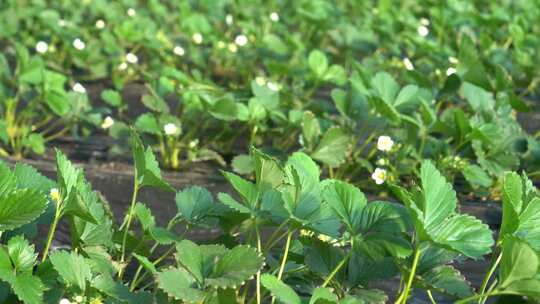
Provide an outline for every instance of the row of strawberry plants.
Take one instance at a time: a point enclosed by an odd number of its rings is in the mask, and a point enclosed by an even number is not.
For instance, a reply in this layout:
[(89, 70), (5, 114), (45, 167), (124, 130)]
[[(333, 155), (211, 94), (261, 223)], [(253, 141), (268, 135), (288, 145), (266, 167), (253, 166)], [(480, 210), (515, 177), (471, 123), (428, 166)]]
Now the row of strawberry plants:
[[(447, 178), (466, 180), (468, 190), (497, 197), (503, 171), (525, 169), (533, 176), (539, 175), (540, 151), (538, 135), (525, 132), (516, 120), (517, 113), (531, 110), (526, 99), (534, 98), (538, 81), (535, 68), (537, 37), (534, 22), (540, 12), (526, 1), (489, 5), (485, 14), (475, 14), (484, 2), (450, 3), (438, 6), (429, 2), (405, 1), (395, 5), (381, 3), (346, 1), (335, 4), (325, 0), (288, 3), (259, 1), (237, 4), (226, 1), (163, 3), (154, 0), (141, 5), (136, 1), (88, 1), (78, 5), (71, 1), (48, 3), (10, 0), (0, 6), (1, 41), (0, 70), (0, 155), (24, 156), (44, 153), (48, 142), (63, 136), (81, 137), (104, 132), (119, 142), (110, 149), (111, 154), (125, 155), (128, 125), (135, 125), (146, 143), (159, 153), (160, 163), (167, 168), (179, 169), (187, 162), (214, 160), (224, 166), (225, 156), (245, 152), (251, 144), (281, 156), (300, 150), (316, 160), (331, 176), (362, 183), (363, 187), (378, 190), (373, 183), (404, 180), (417, 173), (423, 159), (432, 159)], [(121, 94), (134, 82), (143, 82), (146, 89), (140, 101), (147, 111), (136, 117), (129, 117), (130, 107), (139, 101), (125, 100)], [(236, 173), (250, 174), (254, 168), (246, 155), (240, 155), (231, 162)], [(98, 93), (105, 104), (99, 106), (89, 97), (91, 81), (104, 82), (106, 89)], [(394, 144), (377, 150), (377, 140), (389, 137)], [(363, 178), (373, 173), (373, 182)]]
[[(369, 201), (359, 188), (338, 179), (321, 179), (320, 167), (306, 154), (298, 151), (281, 162), (255, 149), (250, 150), (255, 172), (250, 180), (229, 172), (222, 172), (235, 193), (219, 193), (216, 200), (210, 192), (196, 185), (176, 192), (177, 213), (162, 227), (137, 195), (142, 188), (153, 187), (166, 191), (175, 191), (162, 177), (152, 149), (145, 147), (136, 133), (132, 132), (130, 141), (134, 160), (134, 186), (131, 203), (120, 224), (110, 212), (106, 199), (96, 192), (85, 179), (83, 171), (75, 166), (58, 150), (56, 158), (58, 175), (56, 182), (45, 178), (30, 166), (19, 164), (12, 169), (0, 164), (0, 299), (8, 303), (176, 303), (384, 303), (391, 296), (399, 303), (409, 303), (413, 294), (426, 293), (433, 303), (447, 299), (462, 303), (485, 303), (490, 297), (524, 297), (528, 299), (540, 299), (539, 215), (540, 197), (528, 177), (512, 172), (504, 173), (502, 190), (503, 218), (498, 235), (475, 217), (458, 212), (456, 191), (430, 160), (422, 162), (416, 186), (405, 188), (395, 183), (389, 186), (399, 202)], [(491, 253), (491, 263), (480, 286), (474, 289), (463, 274), (454, 268), (455, 263), (468, 259), (482, 259)], [(200, 245), (185, 238), (178, 227), (184, 227), (186, 232), (197, 227), (220, 228), (222, 236)], [(52, 246), (58, 224), (68, 225), (72, 242), (61, 247)], [(398, 293), (392, 296), (370, 286), (373, 282), (397, 279)], [(36, 235), (38, 225), (50, 225), (44, 245)]]

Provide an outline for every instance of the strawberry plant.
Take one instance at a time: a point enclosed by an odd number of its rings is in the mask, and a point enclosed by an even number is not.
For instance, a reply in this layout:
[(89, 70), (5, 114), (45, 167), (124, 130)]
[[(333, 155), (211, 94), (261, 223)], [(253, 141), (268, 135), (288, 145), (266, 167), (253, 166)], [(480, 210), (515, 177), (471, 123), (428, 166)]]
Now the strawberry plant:
[[(492, 297), (517, 297), (538, 298), (538, 236), (535, 231), (540, 196), (528, 178), (512, 172), (505, 173), (502, 186), (503, 221), (496, 242), (491, 230), (476, 217), (458, 212), (456, 194), (451, 185), (430, 161), (422, 162), (419, 174), (419, 185), (408, 189), (392, 182), (390, 187), (401, 203), (375, 200), (371, 201), (354, 185), (335, 179), (320, 179), (321, 170), (306, 153), (297, 152), (281, 162), (253, 148), (251, 152), (255, 175), (251, 181), (229, 172), (223, 172), (235, 193), (219, 193), (216, 200), (208, 190), (197, 186), (188, 187), (176, 193), (177, 213), (162, 227), (150, 210), (138, 197), (141, 188), (154, 187), (167, 191), (174, 191), (162, 177), (152, 149), (144, 147), (138, 135), (131, 130), (131, 144), (135, 165), (132, 199), (123, 221), (118, 224), (102, 196), (92, 190), (81, 171), (57, 151), (58, 178), (56, 184), (27, 165), (17, 165), (12, 169), (0, 163), (0, 224), (2, 243), (0, 247), (0, 298), (11, 303), (104, 303), (109, 301), (121, 303), (269, 303), (276, 302), (383, 303), (391, 297), (398, 303), (410, 303), (414, 294), (425, 293), (434, 303), (444, 298), (459, 303), (483, 303)], [(455, 266), (460, 260), (484, 258), (491, 253), (492, 259), (482, 283), (476, 290)], [(207, 243), (198, 244), (186, 238), (186, 232), (197, 227), (220, 228), (221, 236)], [(59, 224), (69, 226), (70, 243), (60, 247), (54, 246), (54, 238)], [(399, 285), (396, 295), (369, 286), (375, 282), (393, 279)], [(49, 223), (49, 233), (43, 244), (36, 238), (36, 226)]]

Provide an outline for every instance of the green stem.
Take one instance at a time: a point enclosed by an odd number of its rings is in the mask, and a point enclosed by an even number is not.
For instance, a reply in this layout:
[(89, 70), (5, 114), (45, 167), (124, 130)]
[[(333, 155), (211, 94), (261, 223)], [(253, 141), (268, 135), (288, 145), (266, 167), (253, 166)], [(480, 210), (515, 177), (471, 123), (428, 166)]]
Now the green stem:
[(281, 280), (283, 275), (284, 270), (288, 256), (289, 251), (292, 238), (294, 231), (292, 229), (288, 231), (287, 236), (285, 248), (285, 250), (280, 267), (277, 278), (279, 279), (277, 280)]
[[(486, 291), (486, 288), (490, 280), (490, 279), (497, 268), (498, 264), (499, 264), (502, 257), (502, 253), (499, 253), (498, 257), (494, 260), (492, 260), (492, 263), (488, 272), (484, 278), (480, 289), (480, 295), (484, 295)], [(482, 298), (480, 299), (480, 303), (484, 303), (487, 298), (486, 296), (486, 298)]]
[(437, 304), (437, 303), (433, 296), (431, 292), (431, 290), (427, 290), (427, 293), (430, 300), (432, 304)]
[(333, 278), (345, 264), (346, 263), (347, 263), (350, 258), (352, 254), (352, 248), (347, 255), (344, 258), (333, 270), (326, 278), (321, 287), (326, 287), (330, 282)]
[[(261, 274), (260, 269), (257, 273), (256, 280), (256, 294), (257, 304), (261, 304)], [(257, 219), (255, 219), (255, 231), (257, 240), (257, 250), (261, 255), (262, 253), (262, 249), (261, 238), (257, 221)]]
[(494, 292), (483, 294), (485, 295), (479, 294), (477, 294), (461, 300), (455, 302), (455, 304), (463, 304), (468, 303), (472, 301), (480, 298), (487, 297), (505, 294), (501, 292), (494, 291)]
[(407, 283), (403, 292), (403, 298), (401, 299), (401, 303), (406, 304), (409, 296), (410, 291), (414, 278), (420, 257), (421, 251), (418, 247), (417, 249), (416, 247), (412, 266)]
[(60, 205), (59, 207), (60, 202), (54, 202), (56, 203), (55, 216), (53, 220), (52, 224), (48, 233), (47, 241), (42, 256), (42, 263), (46, 260), (55, 232), (58, 223), (60, 218), (61, 213), (60, 210)]
[[(132, 219), (133, 215), (138, 192), (139, 188), (139, 184), (137, 181), (137, 171), (135, 168), (134, 177), (134, 191), (132, 196), (132, 200), (128, 212), (127, 221), (124, 230), (122, 242), (121, 253), (121, 258), (120, 260), (122, 264), (125, 260), (125, 254), (127, 239), (128, 234)], [(123, 270), (119, 270), (118, 277), (121, 278), (123, 274)]]

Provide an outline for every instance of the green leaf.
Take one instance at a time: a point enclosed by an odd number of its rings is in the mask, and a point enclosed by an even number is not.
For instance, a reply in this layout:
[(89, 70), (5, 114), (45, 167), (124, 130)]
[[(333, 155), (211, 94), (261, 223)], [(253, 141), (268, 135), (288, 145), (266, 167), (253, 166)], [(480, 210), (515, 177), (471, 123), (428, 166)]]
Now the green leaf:
[(345, 130), (339, 127), (332, 127), (325, 132), (322, 137), (317, 146), (311, 155), (314, 159), (322, 162), (332, 167), (336, 167), (344, 163), (348, 154), (349, 154), (351, 146), (349, 136)]
[(133, 156), (135, 164), (137, 182), (138, 182), (140, 186), (150, 186), (159, 188), (168, 191), (174, 191), (174, 189), (166, 182), (161, 178), (161, 172), (157, 161), (156, 160), (155, 156), (150, 147), (145, 150), (139, 135), (132, 129), (131, 132), (131, 144)]
[(489, 253), (494, 242), (491, 231), (487, 225), (482, 223), (480, 220), (468, 215), (457, 215), (448, 219), (432, 230), (430, 232), (434, 241), (438, 244), (448, 247), (472, 258), (479, 258)]
[(187, 302), (199, 302), (204, 299), (204, 292), (194, 288), (195, 280), (190, 276), (186, 270), (177, 268), (170, 268), (157, 274), (156, 279), (158, 287), (167, 293), (170, 297)]
[(16, 272), (23, 273), (27, 272), (31, 273), (37, 258), (37, 254), (35, 251), (34, 245), (30, 245), (28, 241), (21, 236), (16, 236), (9, 239), (7, 246), (11, 261)]
[(507, 172), (504, 176), (502, 187), (502, 194), (503, 216), (501, 226), (501, 236), (509, 233), (513, 233), (519, 224), (519, 214), (521, 213), (522, 205), (522, 195), (523, 197), (522, 181), (519, 175), (514, 172)]
[(368, 202), (365, 196), (359, 189), (352, 185), (341, 181), (333, 180), (326, 183), (326, 187), (323, 188), (322, 194), (324, 199), (328, 204), (341, 219), (347, 228), (351, 233), (357, 233), (361, 221), (362, 211)]
[(218, 100), (210, 107), (209, 111), (211, 115), (218, 119), (226, 121), (231, 121), (237, 118), (237, 105), (235, 100), (229, 97), (225, 97)]
[(525, 296), (536, 299), (540, 299), (540, 280), (536, 279), (526, 279), (524, 280), (514, 281), (507, 286), (504, 290), (504, 294), (512, 294), (516, 295)]
[(325, 74), (328, 68), (328, 60), (325, 54), (322, 52), (318, 50), (315, 50), (311, 51), (308, 57), (308, 63), (309, 67), (314, 73), (318, 78), (322, 78)]
[(421, 172), (420, 174), (423, 192), (423, 201), (419, 207), (420, 207), (423, 212), (422, 217), (423, 215), (422, 221), (426, 230), (430, 230), (435, 228), (442, 223), (442, 221), (452, 214), (456, 210), (457, 202), (456, 194), (452, 187), (434, 166), (431, 161), (423, 161), (421, 167)]
[(259, 191), (263, 191), (269, 189), (274, 189), (278, 187), (283, 183), (284, 177), (284, 172), (277, 160), (269, 156), (254, 148), (252, 148), (251, 153), (254, 165), (256, 181)]
[(155, 219), (150, 209), (143, 204), (144, 203), (137, 202), (135, 205), (134, 209), (134, 213), (137, 218), (141, 224), (143, 230), (148, 231), (156, 225)]
[(254, 170), (254, 166), (252, 157), (250, 155), (242, 154), (240, 155), (236, 155), (232, 160), (232, 161), (231, 165), (234, 171), (238, 174), (244, 175), (251, 174)]
[[(257, 187), (252, 183), (232, 173), (228, 172), (221, 172), (225, 178), (231, 185), (241, 197), (246, 204), (250, 210), (254, 210), (254, 205), (258, 197), (259, 192), (257, 191)], [(223, 198), (229, 201), (230, 196), (221, 193), (217, 196), (222, 202), (226, 204), (227, 202), (221, 199)]]
[(503, 288), (521, 280), (534, 278), (539, 270), (540, 263), (538, 255), (528, 244), (515, 238), (509, 237), (504, 240), (502, 246), (502, 255), (499, 274), (500, 280), (499, 286)]
[(334, 64), (330, 66), (330, 67), (324, 75), (322, 80), (328, 81), (334, 83), (338, 85), (343, 85), (345, 84), (347, 80), (347, 76), (345, 70), (342, 66)]
[(38, 217), (45, 211), (47, 204), (47, 198), (37, 190), (29, 189), (17, 190), (6, 195), (0, 196), (0, 231), (12, 230), (26, 224), (30, 223)]
[(300, 298), (293, 289), (275, 277), (271, 275), (267, 274), (263, 274), (261, 277), (261, 283), (264, 287), (270, 291), (273, 296), (281, 302), (287, 304), (300, 304), (302, 303)]
[(147, 292), (140, 292), (136, 293), (130, 291), (128, 287), (118, 282), (116, 282), (109, 277), (102, 275), (98, 275), (92, 282), (92, 286), (101, 292), (112, 298), (126, 303), (141, 304), (149, 304), (153, 303), (153, 298), (151, 294)]
[(17, 186), (20, 188), (26, 188), (39, 190), (43, 193), (49, 193), (50, 189), (55, 186), (54, 185), (53, 181), (39, 173), (36, 169), (28, 165), (20, 163), (16, 163), (13, 173), (16, 178), (17, 182)]
[(493, 110), (495, 105), (495, 101), (493, 97), (493, 94), (487, 91), (482, 88), (467, 82), (465, 82), (462, 86), (464, 96), (471, 106), (475, 111), (482, 111), (484, 112)]
[(515, 236), (525, 241), (532, 247), (536, 250), (540, 250), (540, 198), (536, 197), (529, 202), (519, 217), (519, 223), (514, 233)]
[(421, 275), (420, 280), (421, 283), (427, 285), (431, 289), (440, 293), (446, 294), (461, 298), (465, 298), (473, 295), (473, 291), (471, 285), (461, 273), (452, 267), (444, 265), (445, 266), (439, 266), (429, 270)]
[(39, 154), (43, 154), (45, 151), (45, 140), (41, 134), (36, 133), (32, 133), (27, 136), (27, 137), (23, 139), (22, 144), (30, 148), (34, 153)]
[(77, 287), (84, 292), (87, 286), (87, 282), (92, 278), (92, 272), (85, 258), (75, 252), (70, 252), (61, 250), (63, 251), (55, 251), (50, 254), (49, 258), (53, 266), (65, 283)]
[[(194, 277), (197, 282), (203, 282), (205, 278), (205, 266), (210, 261), (206, 261), (207, 255), (205, 258), (205, 254), (209, 254), (211, 252), (205, 251), (203, 254), (203, 247), (199, 246), (191, 241), (187, 240), (183, 240), (176, 245), (177, 255), (176, 257), (180, 265), (184, 268)], [(214, 258), (214, 255), (209, 255), (209, 257)]]
[(180, 191), (182, 192), (177, 192), (175, 199), (179, 214), (182, 218), (191, 223), (199, 223), (210, 217), (215, 209), (215, 204), (211, 193), (203, 187), (193, 186)]
[(136, 253), (132, 253), (132, 254), (138, 261), (148, 272), (152, 274), (156, 274), (157, 272), (157, 270), (155, 266), (147, 257), (140, 255)]
[(162, 134), (162, 130), (155, 115), (151, 113), (146, 113), (141, 115), (140, 115), (135, 122), (135, 126), (138, 131), (142, 133), (146, 133), (151, 134), (158, 135)]
[(222, 288), (228, 288), (240, 285), (253, 276), (262, 268), (264, 261), (263, 257), (254, 249), (248, 246), (237, 246), (223, 254), (216, 264), (211, 276), (206, 279), (207, 284)]
[(13, 281), (10, 282), (11, 287), (18, 298), (26, 304), (39, 304), (43, 303), (43, 294), (46, 289), (42, 282), (38, 277), (34, 276), (30, 273), (26, 273), (22, 274), (19, 274), (14, 277)]
[(372, 78), (371, 84), (376, 93), (377, 93), (386, 104), (393, 104), (396, 97), (399, 91), (400, 87), (398, 83), (394, 79), (391, 75), (385, 72), (379, 72)]
[(419, 90), (419, 88), (415, 85), (407, 85), (401, 89), (395, 100), (393, 102), (393, 106), (400, 110), (410, 109), (411, 105), (415, 105), (418, 101), (417, 94)]
[(141, 100), (144, 105), (149, 109), (156, 112), (163, 113), (169, 113), (170, 109), (166, 102), (161, 98), (157, 96), (153, 95), (143, 95)]
[(476, 165), (468, 165), (463, 169), (462, 173), (465, 178), (473, 188), (480, 188), (478, 187), (487, 188), (492, 185), (492, 179), (480, 166)]
[(60, 192), (62, 195), (62, 199), (73, 197), (71, 193), (73, 189), (75, 189), (79, 181), (82, 177), (82, 169), (76, 168), (60, 150), (56, 150), (56, 159), (58, 182)]
[(101, 92), (101, 98), (108, 104), (114, 107), (118, 107), (122, 105), (123, 101), (122, 102), (122, 97), (118, 91), (108, 89)]
[(0, 197), (14, 190), (15, 190), (17, 184), (16, 183), (16, 179), (10, 168), (6, 164), (1, 161), (0, 162)]
[(327, 287), (317, 287), (313, 292), (309, 304), (325, 304), (338, 303), (338, 297), (334, 294), (332, 289)]
[(302, 123), (302, 137), (303, 143), (308, 149), (312, 149), (316, 144), (321, 133), (320, 126), (318, 120), (312, 112), (306, 111), (303, 116)]

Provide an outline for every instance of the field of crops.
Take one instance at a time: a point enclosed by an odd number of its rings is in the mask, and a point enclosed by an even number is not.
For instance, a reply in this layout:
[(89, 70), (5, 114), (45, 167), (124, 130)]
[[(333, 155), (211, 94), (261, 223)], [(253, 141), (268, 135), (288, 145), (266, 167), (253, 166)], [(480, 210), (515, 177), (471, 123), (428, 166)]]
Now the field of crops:
[(540, 0), (336, 0), (0, 0), (0, 303), (48, 304), (163, 303), (231, 304), (540, 303), (540, 171)]

